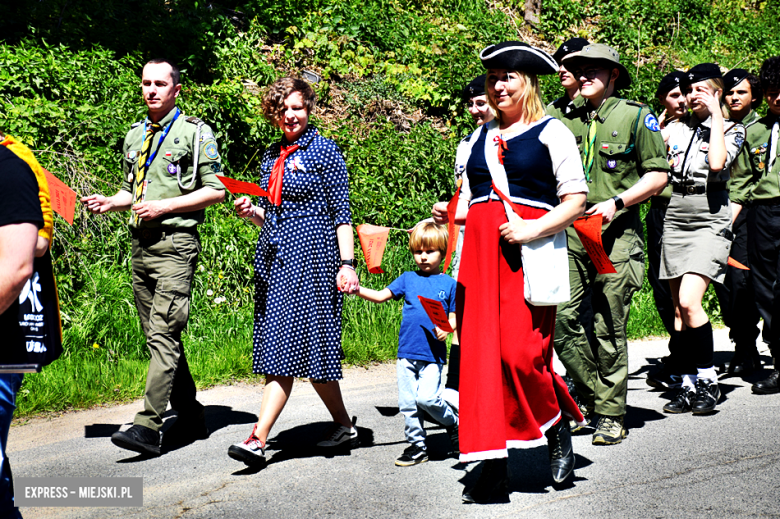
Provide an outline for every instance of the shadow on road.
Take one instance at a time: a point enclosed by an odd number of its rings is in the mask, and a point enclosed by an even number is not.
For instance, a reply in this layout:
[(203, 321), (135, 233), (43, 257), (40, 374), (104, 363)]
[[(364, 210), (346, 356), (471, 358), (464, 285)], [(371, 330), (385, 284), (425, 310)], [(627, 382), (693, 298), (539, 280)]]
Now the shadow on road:
[[(316, 422), (295, 427), (282, 431), (274, 437), (269, 439), (266, 448), (266, 463), (257, 467), (246, 467), (233, 473), (233, 475), (252, 475), (262, 470), (265, 466), (290, 460), (314, 457), (332, 458), (338, 456), (349, 456), (353, 448), (347, 445), (330, 449), (318, 448), (316, 444), (331, 424), (331, 422)], [(358, 448), (371, 447), (374, 443), (374, 434), (372, 429), (356, 426), (358, 434)]]
[[(576, 471), (591, 465), (592, 461), (588, 458), (576, 453), (575, 472), (571, 477), (561, 484), (555, 484), (551, 474), (548, 450), (546, 445), (531, 449), (509, 449), (509, 486), (510, 498), (512, 493), (529, 494), (546, 494), (554, 490), (563, 490), (576, 487), (578, 482), (587, 481), (587, 478), (577, 477)], [(460, 481), (468, 489), (475, 484), (481, 471), (481, 464), (474, 463), (472, 469), (463, 476)], [(467, 465), (459, 463), (452, 467), (457, 470), (466, 470)]]

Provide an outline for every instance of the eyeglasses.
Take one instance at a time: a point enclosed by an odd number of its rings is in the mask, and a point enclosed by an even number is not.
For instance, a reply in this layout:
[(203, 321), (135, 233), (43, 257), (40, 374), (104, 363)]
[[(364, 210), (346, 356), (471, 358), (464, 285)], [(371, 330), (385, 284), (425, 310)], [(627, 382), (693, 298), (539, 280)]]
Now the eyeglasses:
[(591, 80), (595, 79), (599, 73), (607, 69), (599, 68), (591, 68), (593, 69), (579, 70), (575, 70), (571, 73), (577, 78), (585, 77), (586, 79)]
[(478, 108), (482, 108), (488, 104), (486, 101), (468, 101), (466, 104), (467, 108), (475, 107)]

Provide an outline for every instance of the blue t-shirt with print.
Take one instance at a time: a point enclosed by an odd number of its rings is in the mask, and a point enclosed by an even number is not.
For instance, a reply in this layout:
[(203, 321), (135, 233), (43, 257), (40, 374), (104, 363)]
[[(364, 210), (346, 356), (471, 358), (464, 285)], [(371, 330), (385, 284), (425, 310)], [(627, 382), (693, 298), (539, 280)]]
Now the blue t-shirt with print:
[(433, 332), (434, 326), (417, 296), (421, 296), (439, 301), (443, 304), (446, 313), (455, 312), (456, 281), (447, 274), (427, 274), (420, 272), (405, 272), (388, 286), (395, 299), (404, 299), (404, 303), (399, 337), (398, 358), (427, 361), (441, 364), (446, 363), (446, 346), (445, 342), (437, 340)]

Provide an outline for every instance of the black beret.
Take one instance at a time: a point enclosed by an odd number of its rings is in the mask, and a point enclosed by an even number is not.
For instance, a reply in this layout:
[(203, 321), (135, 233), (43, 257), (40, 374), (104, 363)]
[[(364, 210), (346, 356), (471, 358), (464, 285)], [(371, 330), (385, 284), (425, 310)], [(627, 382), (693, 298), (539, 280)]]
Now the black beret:
[(722, 74), (718, 65), (711, 63), (703, 63), (693, 67), (686, 72), (680, 84), (688, 85), (709, 79), (722, 79)]
[(465, 86), (462, 92), (462, 98), (465, 100), (478, 96), (485, 95), (485, 90), (486, 74), (481, 74), (483, 75), (478, 76)]
[(480, 58), (484, 67), (488, 69), (499, 69), (516, 70), (539, 75), (555, 74), (559, 67), (553, 58), (544, 51), (519, 41), (508, 41), (486, 47), (480, 54)]
[(749, 74), (748, 70), (742, 69), (734, 69), (723, 75), (725, 91), (727, 92), (733, 89), (737, 85), (747, 78)]
[(581, 50), (591, 42), (583, 38), (571, 38), (563, 43), (556, 51), (553, 55), (553, 59), (560, 64), (562, 59), (567, 55)]
[(679, 87), (683, 80), (685, 73), (681, 71), (673, 71), (662, 78), (656, 90), (656, 97), (664, 96), (677, 87)]

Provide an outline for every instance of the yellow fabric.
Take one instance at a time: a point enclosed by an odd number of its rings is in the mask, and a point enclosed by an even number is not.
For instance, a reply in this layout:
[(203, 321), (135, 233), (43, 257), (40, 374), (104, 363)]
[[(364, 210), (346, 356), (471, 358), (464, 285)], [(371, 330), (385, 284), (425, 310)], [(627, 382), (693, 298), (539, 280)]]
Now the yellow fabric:
[(44, 221), (44, 225), (39, 231), (39, 235), (49, 241), (50, 247), (53, 236), (53, 214), (51, 206), (49, 187), (43, 169), (35, 158), (31, 150), (12, 136), (0, 133), (1, 145), (3, 145), (28, 164), (34, 173), (36, 177), (39, 188), (39, 198)]

